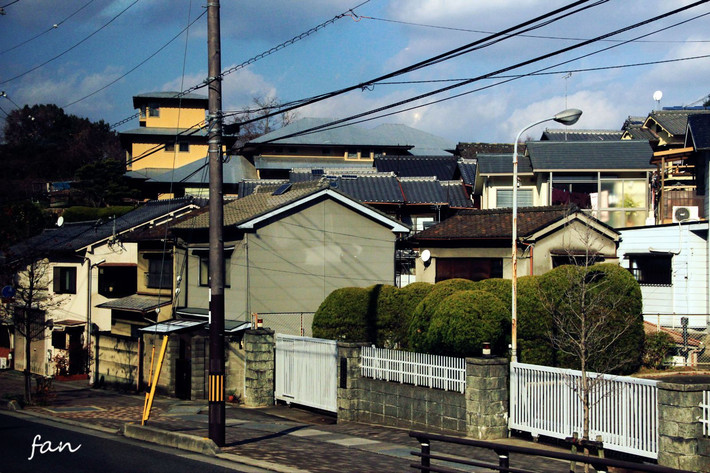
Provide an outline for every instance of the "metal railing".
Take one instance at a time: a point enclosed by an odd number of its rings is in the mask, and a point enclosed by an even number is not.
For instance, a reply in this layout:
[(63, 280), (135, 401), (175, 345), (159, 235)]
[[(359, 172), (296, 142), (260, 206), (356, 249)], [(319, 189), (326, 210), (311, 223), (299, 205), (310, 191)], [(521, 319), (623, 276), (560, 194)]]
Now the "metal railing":
[(466, 363), (464, 358), (459, 358), (410, 352), (372, 347), (363, 347), (361, 351), (361, 373), (363, 377), (451, 391), (464, 392), (466, 385)]
[(710, 391), (703, 391), (703, 401), (701, 405), (702, 414), (699, 420), (701, 422), (703, 430), (703, 437), (710, 437)]
[[(448, 436), (412, 431), (409, 436), (417, 439), (420, 444), (420, 451), (410, 451), (412, 455), (420, 458), (419, 463), (412, 463), (409, 467), (425, 472), (448, 473), (457, 473), (461, 470), (447, 467), (442, 462), (473, 467), (480, 467), (503, 472), (528, 473), (539, 473), (541, 470), (533, 470), (511, 465), (512, 454), (523, 456), (541, 457), (569, 461), (571, 472), (574, 464), (589, 464), (598, 472), (606, 472), (611, 467), (624, 471), (659, 473), (688, 473), (687, 471), (651, 464), (637, 463), (596, 456), (592, 456), (503, 444), (494, 442)], [(434, 454), (431, 447), (432, 441), (493, 451), (498, 457), (498, 464), (476, 458), (481, 455), (467, 454), (460, 452), (455, 455), (447, 454)]]
[[(589, 438), (600, 436), (606, 449), (657, 459), (658, 454), (658, 428), (657, 381), (636, 378), (587, 373), (592, 385), (590, 389), (590, 413)], [(582, 434), (584, 422), (580, 371), (519, 363), (511, 363), (511, 383), (509, 428), (530, 433), (535, 436), (542, 435), (554, 438), (564, 439)]]

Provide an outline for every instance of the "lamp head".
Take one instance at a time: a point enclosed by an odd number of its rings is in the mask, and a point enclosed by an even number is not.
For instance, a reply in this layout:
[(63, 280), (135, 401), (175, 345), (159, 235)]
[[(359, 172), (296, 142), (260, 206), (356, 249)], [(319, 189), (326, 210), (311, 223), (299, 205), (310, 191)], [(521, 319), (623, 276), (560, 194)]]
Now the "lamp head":
[(556, 114), (553, 118), (553, 120), (566, 126), (574, 125), (579, 119), (582, 114), (582, 111), (578, 109), (568, 109), (563, 111)]

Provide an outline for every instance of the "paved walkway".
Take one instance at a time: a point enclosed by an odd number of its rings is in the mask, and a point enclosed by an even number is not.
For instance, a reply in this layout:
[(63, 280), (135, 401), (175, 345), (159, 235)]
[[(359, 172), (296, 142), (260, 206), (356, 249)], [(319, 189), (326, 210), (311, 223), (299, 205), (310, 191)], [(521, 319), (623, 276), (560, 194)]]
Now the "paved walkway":
[[(409, 452), (420, 449), (417, 441), (409, 436), (406, 430), (356, 423), (336, 423), (334, 418), (304, 410), (282, 406), (255, 409), (229, 405), (226, 411), (226, 443), (218, 456), (241, 463), (280, 472), (346, 473), (369, 472), (398, 472), (417, 471), (409, 466), (417, 460)], [(139, 424), (145, 395), (123, 394), (106, 390), (89, 389), (87, 380), (67, 382), (54, 382), (53, 393), (45, 406), (28, 406), (24, 412), (119, 434), (127, 422)], [(164, 397), (156, 397), (148, 425), (154, 428), (208, 438), (208, 409), (206, 401), (185, 401)], [(513, 455), (510, 466), (544, 472), (569, 472), (569, 463), (545, 458)], [(432, 453), (447, 453), (470, 459), (474, 458), (497, 464), (497, 457), (491, 451), (432, 442)], [(20, 372), (0, 371), (0, 397), (23, 393), (23, 378)], [(541, 445), (516, 439), (507, 439), (500, 442), (537, 447)], [(447, 465), (461, 471), (492, 471), (487, 469), (472, 467), (466, 470), (461, 465)], [(3, 398), (1, 408), (8, 404)]]

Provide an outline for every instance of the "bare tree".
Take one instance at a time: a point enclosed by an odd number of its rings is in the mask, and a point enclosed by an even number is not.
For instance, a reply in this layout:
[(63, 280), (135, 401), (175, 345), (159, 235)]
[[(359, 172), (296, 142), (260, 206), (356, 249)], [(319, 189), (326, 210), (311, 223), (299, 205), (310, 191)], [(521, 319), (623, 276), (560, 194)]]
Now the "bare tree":
[(31, 353), (31, 346), (32, 342), (44, 340), (47, 336), (47, 329), (52, 327), (53, 321), (45, 317), (47, 311), (60, 305), (62, 301), (49, 294), (48, 287), (51, 267), (47, 259), (36, 257), (26, 259), (4, 268), (15, 273), (15, 291), (14, 302), (2, 306), (0, 310), (0, 316), (10, 322), (14, 330), (15, 336), (19, 335), (24, 339), (25, 377), (25, 401), (29, 404), (32, 400)]
[(644, 335), (641, 311), (641, 293), (638, 283), (628, 271), (614, 263), (596, 263), (603, 252), (602, 240), (591, 225), (578, 223), (571, 231), (578, 235), (576, 249), (568, 243), (567, 256), (571, 264), (559, 267), (543, 276), (540, 285), (541, 301), (552, 319), (548, 336), (552, 345), (557, 351), (561, 364), (581, 370), (581, 378), (574, 388), (581, 401), (583, 409), (583, 440), (589, 440), (590, 414), (593, 406), (609, 393), (604, 382), (609, 378), (591, 373), (624, 374), (636, 370), (640, 366)]
[(235, 120), (234, 124), (239, 124), (239, 140), (245, 143), (263, 135), (283, 127), (291, 123), (298, 118), (297, 112), (293, 111), (286, 112), (270, 116), (271, 113), (277, 112), (282, 105), (278, 98), (271, 96), (256, 96), (252, 98), (252, 105), (243, 107), (239, 117)]

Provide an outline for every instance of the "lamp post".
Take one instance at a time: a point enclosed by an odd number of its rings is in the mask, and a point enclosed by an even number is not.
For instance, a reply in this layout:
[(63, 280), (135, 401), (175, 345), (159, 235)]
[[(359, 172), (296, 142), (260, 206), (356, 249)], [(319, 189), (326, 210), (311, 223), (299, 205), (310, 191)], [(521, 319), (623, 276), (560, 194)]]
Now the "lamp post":
[(567, 126), (575, 124), (583, 112), (578, 109), (567, 109), (551, 117), (534, 122), (521, 129), (515, 138), (513, 156), (513, 194), (512, 199), (513, 203), (512, 212), (512, 284), (511, 311), (511, 358), (513, 362), (517, 362), (517, 201), (518, 175), (518, 143), (523, 133), (532, 127), (547, 121), (554, 121)]

